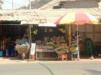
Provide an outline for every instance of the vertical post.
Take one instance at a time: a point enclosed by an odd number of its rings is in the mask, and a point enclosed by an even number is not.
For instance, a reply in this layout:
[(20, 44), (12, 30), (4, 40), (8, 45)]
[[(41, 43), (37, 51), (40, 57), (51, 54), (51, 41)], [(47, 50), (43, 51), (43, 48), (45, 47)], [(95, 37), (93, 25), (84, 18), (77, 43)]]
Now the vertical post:
[(71, 25), (67, 26), (69, 27), (68, 30), (68, 37), (69, 47), (71, 47), (72, 38), (71, 35), (72, 31), (71, 33)]
[[(31, 59), (30, 50), (31, 52), (31, 44), (32, 40), (31, 35), (31, 24), (29, 24), (29, 40), (30, 44), (29, 55), (29, 59)], [(31, 4), (30, 0), (29, 1), (29, 11), (31, 8)]]
[(78, 53), (77, 57), (79, 61), (80, 57), (80, 53), (79, 44), (79, 32), (78, 31), (79, 29), (77, 24), (77, 47)]
[(31, 0), (29, 0), (29, 9), (31, 9)]
[(31, 45), (32, 40), (31, 31), (31, 24), (29, 24), (29, 37), (30, 47)]
[(12, 1), (12, 8), (11, 6), (12, 14), (12, 19), (14, 17), (14, 13), (13, 12), (14, 8), (14, 4), (13, 0)]
[(13, 0), (12, 1), (12, 10), (14, 9), (14, 5), (13, 2), (14, 4)]
[(29, 42), (30, 46), (29, 51), (29, 59), (31, 59), (30, 50), (31, 52), (31, 27), (29, 23), (28, 28), (28, 32), (29, 36), (28, 34), (29, 38)]
[[(31, 34), (32, 24), (30, 24), (29, 27), (29, 37), (30, 47), (29, 51), (30, 49), (29, 58), (29, 59), (34, 60), (36, 60), (36, 53), (33, 54), (32, 48), (34, 50), (36, 45), (32, 43), (32, 35)], [(36, 52), (36, 51), (35, 50), (35, 52)]]
[[(27, 27), (29, 27), (28, 31), (29, 35), (29, 39), (30, 47), (29, 51), (31, 50), (31, 44), (32, 40), (31, 35), (31, 24), (29, 24), (29, 26)], [(29, 60), (31, 58), (30, 54), (30, 51), (29, 53)]]

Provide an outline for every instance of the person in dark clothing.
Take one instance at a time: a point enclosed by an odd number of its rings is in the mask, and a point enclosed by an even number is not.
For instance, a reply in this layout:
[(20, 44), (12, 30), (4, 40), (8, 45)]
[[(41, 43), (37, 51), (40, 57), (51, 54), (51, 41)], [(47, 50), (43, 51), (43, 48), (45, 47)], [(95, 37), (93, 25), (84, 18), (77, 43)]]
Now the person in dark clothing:
[(15, 56), (15, 45), (14, 41), (10, 40), (9, 39), (8, 46), (8, 56), (11, 57)]
[(94, 46), (93, 42), (90, 38), (86, 38), (85, 41), (85, 48), (88, 56), (92, 59), (93, 59), (93, 54)]

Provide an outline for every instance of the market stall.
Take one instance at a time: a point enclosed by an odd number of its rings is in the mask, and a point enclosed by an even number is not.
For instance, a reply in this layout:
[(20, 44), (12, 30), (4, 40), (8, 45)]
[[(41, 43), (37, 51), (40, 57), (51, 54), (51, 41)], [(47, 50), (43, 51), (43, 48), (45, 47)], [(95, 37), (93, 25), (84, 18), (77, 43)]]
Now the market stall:
[(54, 45), (51, 43), (59, 44), (61, 46), (60, 44), (63, 43), (67, 44), (66, 43), (65, 37), (64, 32), (63, 34), (60, 30), (59, 32), (59, 28), (55, 27), (48, 27), (44, 26), (46, 27), (42, 26), (43, 27), (38, 27), (37, 30), (37, 35), (32, 38), (37, 38), (35, 39), (36, 47), (36, 60), (54, 60), (58, 59), (57, 53), (56, 52), (52, 45)]
[(0, 49), (1, 55), (0, 56), (3, 57), (14, 57), (18, 54), (17, 53), (15, 49), (16, 42), (15, 44), (15, 42), (18, 36), (21, 36), (28, 33), (27, 30), (28, 32), (28, 26), (26, 25), (22, 25), (21, 26), (20, 21), (0, 21)]

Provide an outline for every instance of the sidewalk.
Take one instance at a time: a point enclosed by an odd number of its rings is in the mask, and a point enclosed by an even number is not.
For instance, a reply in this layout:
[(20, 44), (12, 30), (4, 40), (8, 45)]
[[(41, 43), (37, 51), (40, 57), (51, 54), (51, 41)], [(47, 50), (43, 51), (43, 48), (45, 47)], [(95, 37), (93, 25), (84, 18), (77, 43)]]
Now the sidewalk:
[(26, 63), (24, 64), (28, 63), (26, 64), (35, 63), (87, 63), (88, 62), (89, 63), (93, 61), (94, 62), (100, 62), (101, 64), (101, 58), (97, 59), (92, 59), (94, 60), (88, 59), (83, 59), (72, 61), (68, 60), (70, 61), (46, 61), (32, 60), (20, 60), (7, 58), (0, 58), (0, 64), (19, 64)]

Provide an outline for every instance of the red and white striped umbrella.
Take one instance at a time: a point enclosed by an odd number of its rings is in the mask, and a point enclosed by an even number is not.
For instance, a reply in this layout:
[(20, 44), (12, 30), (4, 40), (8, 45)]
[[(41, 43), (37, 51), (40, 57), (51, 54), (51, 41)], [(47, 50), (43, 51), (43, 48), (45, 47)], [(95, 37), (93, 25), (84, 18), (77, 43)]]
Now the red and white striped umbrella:
[[(73, 12), (67, 13), (58, 19), (55, 23), (55, 24), (62, 25), (60, 24), (71, 25), (77, 25), (77, 30), (78, 32), (78, 26), (81, 25), (94, 24), (98, 24), (99, 22), (95, 17), (90, 14), (86, 12), (80, 11), (76, 11), (78, 12)], [(69, 46), (71, 46), (71, 28), (69, 28)], [(79, 47), (78, 44), (79, 46), (79, 41), (78, 34), (77, 32), (77, 46)], [(78, 59), (79, 57), (79, 48), (78, 49)]]
[(70, 24), (68, 25), (73, 24), (78, 25), (91, 24), (98, 24), (98, 20), (96, 19), (97, 18), (92, 15), (86, 12), (80, 11), (76, 11), (78, 12), (71, 12), (67, 13), (63, 16), (58, 19), (55, 23), (58, 24), (68, 24), (66, 25)]

